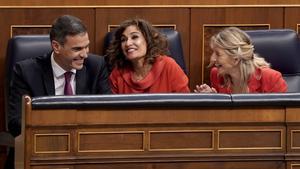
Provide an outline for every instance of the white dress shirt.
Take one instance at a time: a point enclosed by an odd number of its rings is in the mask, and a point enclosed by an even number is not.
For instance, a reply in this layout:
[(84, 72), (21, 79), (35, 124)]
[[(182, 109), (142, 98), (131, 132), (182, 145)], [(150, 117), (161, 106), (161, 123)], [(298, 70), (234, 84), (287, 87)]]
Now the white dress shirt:
[[(53, 53), (52, 51), (51, 58), (51, 63), (54, 77), (55, 91), (55, 95), (64, 95), (64, 91), (65, 81), (64, 73), (67, 71), (65, 70), (56, 63), (54, 59)], [(71, 81), (70, 81), (73, 93), (76, 94), (76, 78), (75, 80), (76, 69), (72, 69), (71, 72), (73, 72), (73, 73), (71, 77)]]

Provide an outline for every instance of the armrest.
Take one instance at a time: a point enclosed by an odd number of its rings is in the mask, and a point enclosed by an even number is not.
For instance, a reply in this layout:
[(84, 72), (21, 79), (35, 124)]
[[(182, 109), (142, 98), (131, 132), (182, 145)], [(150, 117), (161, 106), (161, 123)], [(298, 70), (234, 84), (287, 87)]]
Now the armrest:
[(234, 106), (296, 106), (300, 105), (300, 93), (267, 93), (269, 94), (263, 93), (259, 93), (255, 94), (232, 94), (232, 101)]
[(32, 109), (55, 108), (73, 109), (78, 108), (86, 108), (109, 107), (159, 107), (163, 106), (174, 107), (185, 107), (189, 106), (196, 107), (225, 106), (231, 103), (231, 96), (227, 94), (211, 94), (199, 93), (171, 94), (166, 94), (126, 94), (116, 95), (85, 95), (63, 96), (32, 97)]

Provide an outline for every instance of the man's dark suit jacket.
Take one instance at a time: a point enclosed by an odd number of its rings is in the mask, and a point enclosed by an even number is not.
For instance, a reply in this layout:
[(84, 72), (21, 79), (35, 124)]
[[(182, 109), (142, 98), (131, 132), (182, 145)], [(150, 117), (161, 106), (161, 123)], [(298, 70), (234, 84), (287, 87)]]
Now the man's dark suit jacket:
[[(13, 136), (18, 136), (21, 131), (21, 104), (23, 95), (28, 95), (32, 97), (43, 96), (55, 95), (55, 88), (54, 81), (53, 72), (51, 64), (51, 53), (48, 53), (47, 55), (25, 60), (15, 64), (12, 80), (10, 86), (9, 103), (8, 124), (8, 128), (10, 132)], [(108, 73), (105, 62), (103, 57), (95, 55), (89, 54), (85, 60), (84, 65), (82, 69), (76, 71), (76, 94), (110, 94), (111, 92), (110, 87), (108, 81)]]

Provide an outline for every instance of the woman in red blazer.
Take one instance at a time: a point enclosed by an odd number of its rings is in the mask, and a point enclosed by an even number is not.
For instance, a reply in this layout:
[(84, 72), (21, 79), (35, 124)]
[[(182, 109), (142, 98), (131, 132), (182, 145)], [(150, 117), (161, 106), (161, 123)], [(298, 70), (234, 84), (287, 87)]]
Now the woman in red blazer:
[(185, 93), (190, 92), (188, 85), (188, 78), (178, 64), (171, 57), (167, 56), (167, 38), (164, 36), (148, 22), (142, 19), (131, 19), (123, 22), (121, 24), (117, 29), (114, 35), (114, 39), (107, 50), (107, 56), (111, 65), (114, 66), (109, 78), (112, 90), (113, 93), (117, 94), (140, 93)]
[(254, 53), (254, 46), (252, 45), (250, 37), (243, 31), (235, 27), (228, 27), (212, 37), (210, 45), (213, 51), (211, 58), (211, 65), (214, 65), (210, 74), (211, 86), (204, 84), (196, 86), (195, 92), (234, 93), (262, 93), (283, 92), (287, 92), (287, 85), (282, 77), (281, 73), (270, 68), (270, 64), (266, 62), (264, 58), (258, 56), (258, 54)]

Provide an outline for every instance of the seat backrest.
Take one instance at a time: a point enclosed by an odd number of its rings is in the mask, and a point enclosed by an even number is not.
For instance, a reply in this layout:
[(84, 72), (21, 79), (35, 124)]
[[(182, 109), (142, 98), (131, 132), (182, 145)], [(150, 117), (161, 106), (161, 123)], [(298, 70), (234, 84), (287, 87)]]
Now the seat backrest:
[(11, 38), (8, 42), (6, 59), (5, 80), (4, 92), (5, 96), (5, 106), (6, 124), (7, 122), (8, 105), (9, 87), (10, 83), (14, 66), (16, 62), (29, 58), (35, 57), (43, 55), (48, 52), (50, 52), (52, 48), (51, 47), (49, 35), (19, 35)]
[(288, 92), (300, 92), (300, 52), (299, 39), (297, 34), (294, 30), (286, 29), (272, 29), (268, 30), (261, 30), (245, 31), (251, 38), (255, 48), (255, 52), (266, 59), (270, 63), (272, 68), (282, 73), (283, 77), (286, 81), (288, 85)]
[[(177, 63), (183, 70), (186, 74), (188, 73), (186, 67), (185, 63), (184, 58), (183, 50), (181, 42), (181, 37), (179, 32), (173, 29), (167, 28), (162, 28), (164, 29), (159, 29), (160, 32), (167, 36), (168, 43), (169, 47), (169, 54)], [(114, 32), (113, 31), (107, 33), (104, 42), (104, 52), (108, 47), (110, 42), (112, 41)]]

